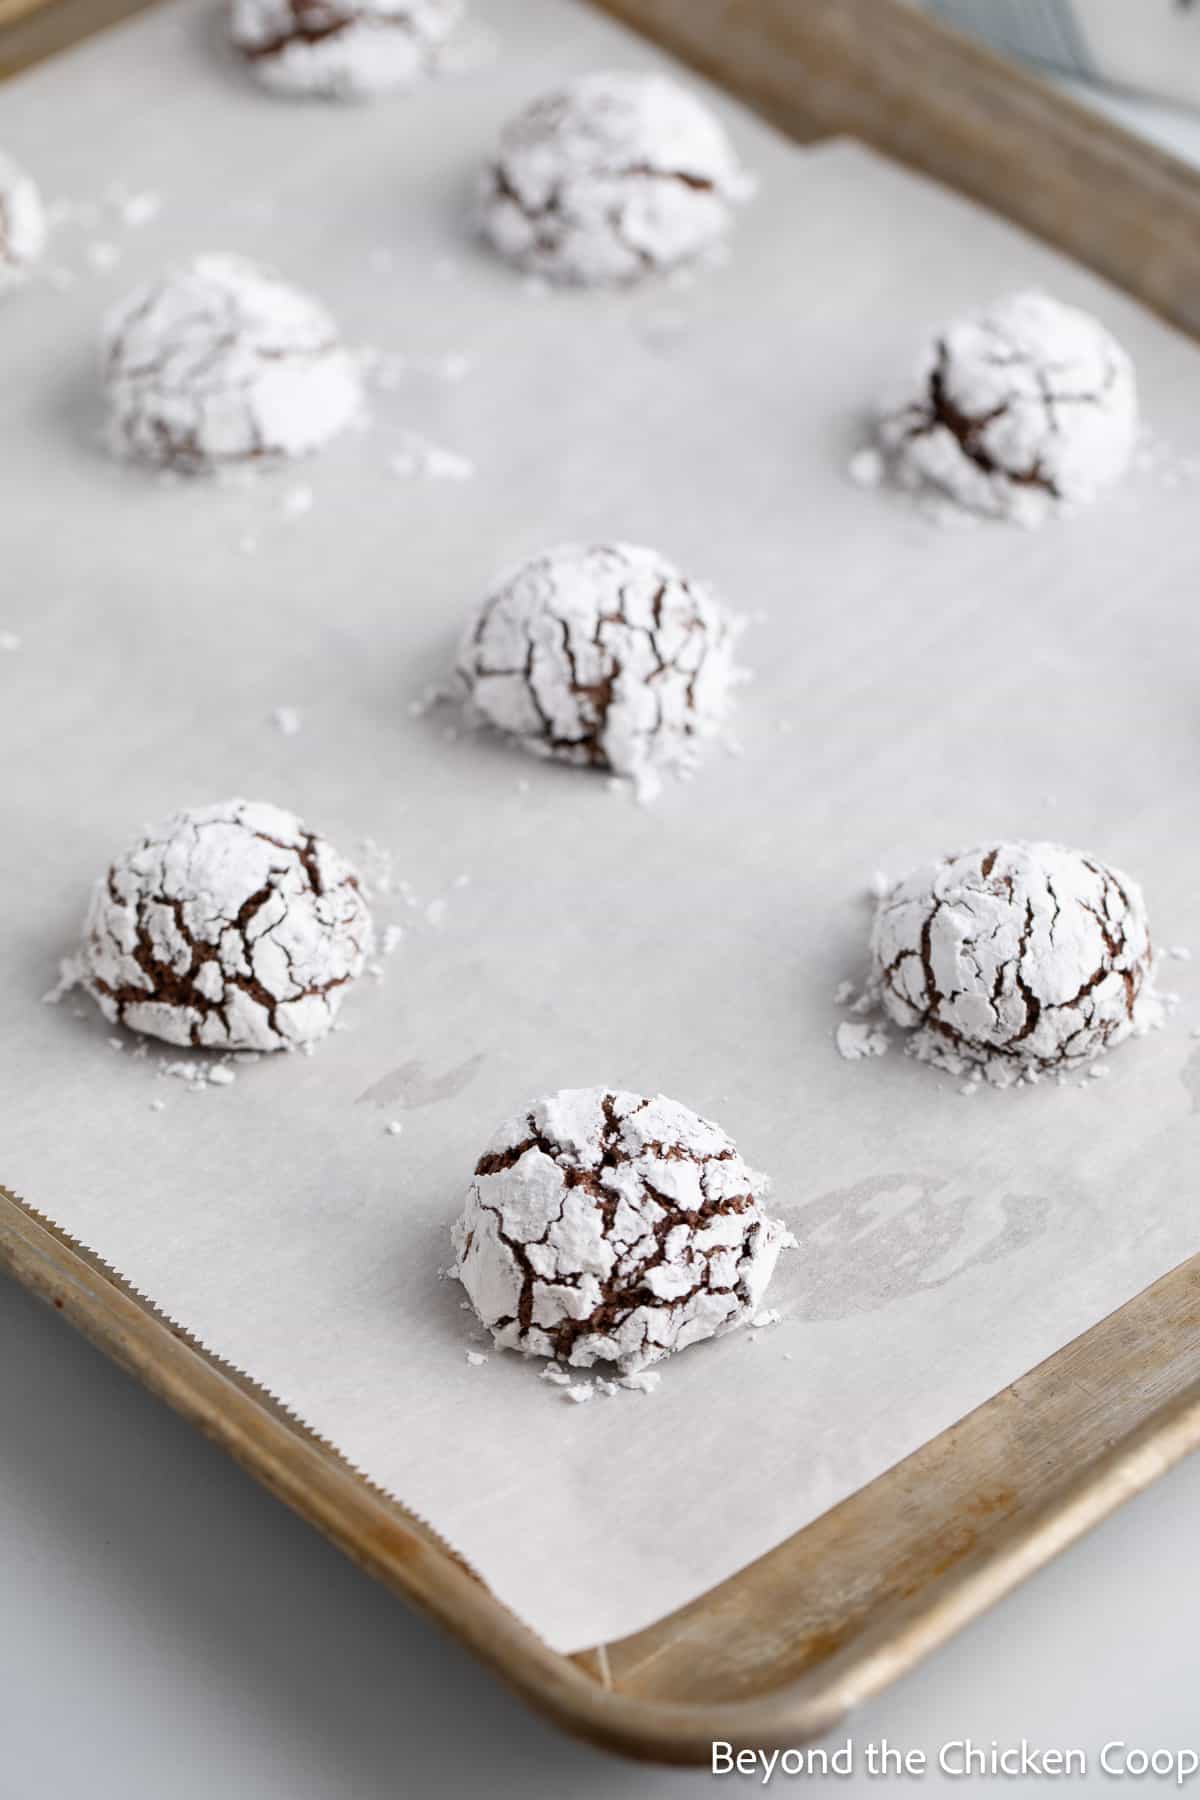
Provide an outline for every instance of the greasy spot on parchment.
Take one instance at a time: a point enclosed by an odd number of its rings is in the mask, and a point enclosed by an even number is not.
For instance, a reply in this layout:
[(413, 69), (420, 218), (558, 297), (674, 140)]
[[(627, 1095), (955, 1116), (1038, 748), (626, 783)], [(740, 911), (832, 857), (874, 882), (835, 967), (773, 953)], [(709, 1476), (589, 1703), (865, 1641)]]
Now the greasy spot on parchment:
[(1048, 1226), (1052, 1203), (1042, 1196), (975, 1188), (964, 1191), (946, 1177), (905, 1173), (881, 1175), (829, 1193), (807, 1204), (793, 1223), (801, 1251), (789, 1268), (790, 1314), (806, 1320), (829, 1320), (857, 1316), (945, 1284), (973, 1268), (1009, 1256), (1039, 1238)]
[(468, 1086), (485, 1060), (484, 1053), (480, 1052), (440, 1075), (431, 1075), (420, 1060), (411, 1060), (394, 1068), (358, 1096), (358, 1103), (414, 1109), (454, 1098)]

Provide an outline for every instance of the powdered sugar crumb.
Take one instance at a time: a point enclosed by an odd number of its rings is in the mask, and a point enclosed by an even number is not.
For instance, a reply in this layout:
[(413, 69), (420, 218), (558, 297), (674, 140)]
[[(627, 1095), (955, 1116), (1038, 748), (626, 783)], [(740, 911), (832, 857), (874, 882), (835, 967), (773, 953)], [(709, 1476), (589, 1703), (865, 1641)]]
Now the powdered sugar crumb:
[(659, 1371), (647, 1370), (626, 1375), (620, 1378), (619, 1385), (626, 1390), (648, 1394), (654, 1392), (661, 1383), (662, 1377)]
[(315, 499), (313, 489), (307, 485), (299, 485), (290, 489), (283, 497), (280, 504), (280, 511), (286, 518), (300, 518), (312, 510)]
[(836, 1032), (836, 1044), (839, 1054), (846, 1060), (856, 1060), (885, 1054), (890, 1046), (887, 1033), (881, 1026), (869, 1023), (845, 1020), (838, 1025)]
[(41, 997), (44, 1004), (57, 1005), (64, 996), (80, 984), (82, 972), (79, 958), (75, 956), (60, 958), (58, 969), (58, 977), (53, 987)]
[(877, 448), (867, 446), (859, 450), (850, 458), (847, 469), (850, 480), (856, 485), (863, 488), (874, 488), (879, 486), (883, 479), (885, 468), (883, 456)]
[(463, 482), (471, 479), (475, 473), (475, 466), (471, 459), (451, 449), (439, 446), (411, 434), (389, 457), (388, 465), (392, 473), (405, 479), (422, 478)]

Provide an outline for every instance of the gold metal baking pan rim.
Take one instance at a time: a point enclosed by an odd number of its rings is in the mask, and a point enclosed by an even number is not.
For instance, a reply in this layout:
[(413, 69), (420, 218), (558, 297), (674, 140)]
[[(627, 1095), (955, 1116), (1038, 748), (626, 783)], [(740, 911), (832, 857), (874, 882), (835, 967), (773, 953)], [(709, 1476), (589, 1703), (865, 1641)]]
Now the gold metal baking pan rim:
[[(764, 1749), (800, 1744), (828, 1730), (1200, 1443), (1200, 1257), (1191, 1259), (920, 1450), (718, 1587), (641, 1633), (569, 1658), (552, 1650), (509, 1610), (427, 1524), (379, 1490), (251, 1380), (209, 1354), (84, 1247), (0, 1188), (0, 1268), (38, 1295), (377, 1579), (454, 1633), (528, 1702), (572, 1733), (610, 1749), (660, 1762), (706, 1763), (713, 1739)], [(1079, 1461), (1103, 1415), (1103, 1448)]]
[[(920, 1450), (735, 1576), (643, 1632), (568, 1658), (555, 1653), (503, 1606), (426, 1524), (381, 1493), (253, 1383), (208, 1355), (81, 1247), (0, 1188), (0, 1266), (40, 1295), (376, 1577), (451, 1630), (530, 1703), (579, 1736), (630, 1755), (670, 1762), (707, 1762), (714, 1737), (753, 1748), (787, 1747), (825, 1732), (1200, 1443), (1200, 1257), (1191, 1259)], [(603, 0), (599, 2), (803, 139), (846, 133), (958, 189), (1088, 265), (1194, 336), (1200, 337), (1200, 174), (895, 0)], [(144, 0), (0, 0), (0, 76), (27, 66), (142, 8)]]

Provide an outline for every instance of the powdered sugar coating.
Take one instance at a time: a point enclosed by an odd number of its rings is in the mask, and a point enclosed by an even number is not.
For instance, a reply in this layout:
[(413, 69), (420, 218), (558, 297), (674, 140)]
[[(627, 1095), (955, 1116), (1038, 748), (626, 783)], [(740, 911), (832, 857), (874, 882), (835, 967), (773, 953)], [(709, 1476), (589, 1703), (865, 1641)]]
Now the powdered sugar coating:
[(1105, 328), (1092, 316), (1039, 293), (1022, 292), (998, 301), (981, 313), (950, 324), (926, 351), (910, 397), (880, 421), (880, 442), (892, 457), (898, 478), (909, 485), (931, 485), (972, 511), (1038, 524), (1058, 502), (1085, 503), (1125, 473), (1135, 448), (1138, 420), (1135, 375), (1128, 355)]
[(32, 178), (10, 157), (0, 151), (0, 295), (23, 283), (42, 254), (47, 236), (47, 221), (39, 192)]
[(750, 186), (721, 127), (705, 105), (686, 89), (657, 74), (599, 73), (586, 75), (538, 98), (504, 129), (496, 153), (481, 178), (480, 215), (483, 234), (505, 258), (525, 269), (556, 281), (594, 285), (624, 283), (692, 258), (720, 240), (728, 229), (732, 205), (747, 196)]
[(492, 591), (461, 644), (457, 668), (481, 716), (535, 754), (633, 776), (649, 766), (678, 767), (690, 763), (700, 742), (720, 731), (727, 715), (733, 675), (734, 632), (730, 621), (708, 589), (689, 581), (657, 551), (625, 544), (605, 546), (563, 545), (534, 558)]
[(746, 1167), (731, 1140), (716, 1126), (673, 1100), (599, 1088), (564, 1090), (539, 1099), (496, 1131), (476, 1169), (462, 1216), (454, 1227), (455, 1271), (498, 1346), (585, 1367), (610, 1360), (629, 1372), (750, 1321), (758, 1310), (787, 1234), (759, 1205), (766, 1179)]
[(232, 0), (230, 15), (231, 39), (261, 83), (282, 94), (354, 101), (369, 99), (411, 87), (435, 71), (439, 50), (462, 15), (460, 0)]
[(236, 800), (181, 812), (149, 831), (111, 866), (94, 888), (85, 924), (81, 976), (108, 1019), (173, 1044), (236, 1050), (273, 1050), (301, 1046), (319, 1039), (333, 1024), (347, 984), (360, 974), (373, 946), (371, 920), (354, 871), (334, 849), (282, 808)]
[(1151, 995), (1151, 946), (1144, 902), (1137, 884), (1089, 856), (1049, 843), (1003, 843), (952, 857), (912, 873), (880, 901), (873, 932), (872, 952), (884, 1010), (898, 1025), (920, 1033), (919, 1053), (958, 1071), (963, 1061), (1008, 1066), (1016, 1076), (1077, 1067), (1124, 1040), (1137, 1026), (1140, 998)]
[(204, 255), (135, 291), (111, 313), (105, 328), (104, 363), (111, 445), (115, 453), (162, 466), (201, 471), (254, 460), (302, 456), (317, 449), (354, 419), (362, 403), (358, 369), (324, 306), (252, 263), (231, 255)]

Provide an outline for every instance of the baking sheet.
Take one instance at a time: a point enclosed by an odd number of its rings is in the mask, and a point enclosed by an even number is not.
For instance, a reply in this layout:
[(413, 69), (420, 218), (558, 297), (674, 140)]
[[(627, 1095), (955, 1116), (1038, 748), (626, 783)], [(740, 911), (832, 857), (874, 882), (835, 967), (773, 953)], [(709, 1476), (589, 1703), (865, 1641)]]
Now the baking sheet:
[[(1050, 836), (1093, 849), (1142, 878), (1160, 944), (1200, 942), (1195, 484), (1177, 454), (1077, 521), (1030, 534), (995, 525), (948, 531), (844, 477), (866, 405), (942, 316), (1028, 282), (1096, 309), (1135, 352), (1148, 419), (1182, 451), (1193, 433), (1200, 352), (1128, 301), (994, 219), (845, 143), (797, 150), (724, 99), (716, 100), (762, 185), (725, 267), (628, 295), (542, 294), (473, 248), (462, 227), (475, 164), (501, 121), (532, 91), (570, 70), (659, 62), (651, 48), (566, 0), (495, 0), (496, 62), (403, 102), (341, 111), (271, 102), (224, 62), (213, 10), (175, 4), (134, 21), (0, 91), (0, 137), (57, 194), (95, 205), (57, 233), (53, 280), (5, 304), (0, 322), (0, 629), (21, 638), (0, 660), (3, 843), (0, 1175), (437, 1527), (526, 1621), (562, 1650), (627, 1633), (682, 1603), (797, 1529), (1195, 1250), (1200, 1059), (1186, 962), (1168, 969), (1186, 1003), (1167, 1031), (1114, 1054), (1108, 1082), (974, 1095), (898, 1054), (852, 1065), (834, 1054), (834, 987), (861, 972), (868, 877), (993, 834)], [(776, 1205), (801, 1238), (771, 1291), (784, 1323), (686, 1353), (653, 1393), (572, 1406), (514, 1357), (468, 1365), (471, 1321), (445, 1268), (448, 1229), (476, 1154), (497, 1121), (540, 1090), (599, 1081), (669, 1093), (718, 1118), (774, 1180)], [(90, 880), (146, 820), (239, 791), (293, 807), (352, 856), (370, 839), (394, 855), (395, 880), (376, 917), (407, 928), (381, 982), (365, 979), (319, 1053), (244, 1066), (234, 1087), (192, 1093), (77, 997), (40, 1004), (77, 932)], [(586, 774), (542, 766), (418, 703), (445, 671), (462, 615), (499, 565), (573, 536), (652, 542), (750, 614), (738, 758), (721, 754), (646, 810)], [(200, 247), (256, 253), (329, 300), (349, 336), (410, 358), (366, 434), (248, 488), (166, 484), (99, 453), (93, 346), (102, 309), (135, 280)], [(402, 480), (388, 464), (409, 430), (472, 459), (472, 480)], [(161, 212), (134, 230), (111, 184), (162, 195)], [(272, 722), (278, 706), (298, 709), (298, 735)], [(446, 353), (474, 360), (450, 380)]]

